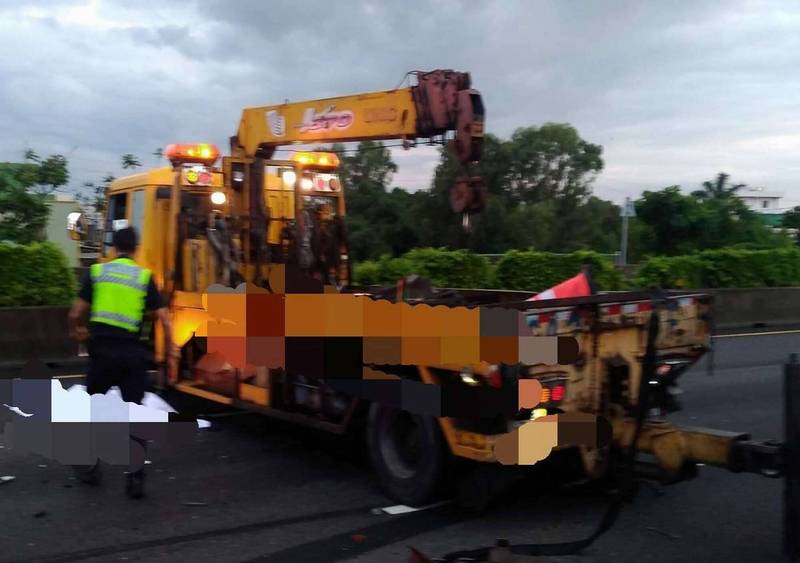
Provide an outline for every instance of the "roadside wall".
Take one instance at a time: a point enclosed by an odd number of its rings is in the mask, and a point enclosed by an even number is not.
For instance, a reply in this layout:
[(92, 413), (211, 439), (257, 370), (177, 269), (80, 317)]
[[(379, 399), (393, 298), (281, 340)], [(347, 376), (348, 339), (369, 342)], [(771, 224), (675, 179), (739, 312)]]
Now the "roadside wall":
[(45, 360), (72, 357), (78, 355), (78, 344), (69, 337), (67, 319), (69, 306), (42, 306), (40, 307), (16, 307), (0, 308), (0, 362), (13, 362), (37, 358)]
[(789, 287), (785, 288), (752, 288), (740, 289), (734, 288), (703, 290), (695, 290), (691, 292), (699, 292), (710, 293), (714, 295), (714, 302), (713, 306), (715, 325), (718, 330), (724, 330), (738, 328), (753, 328), (791, 326), (800, 325), (800, 287)]

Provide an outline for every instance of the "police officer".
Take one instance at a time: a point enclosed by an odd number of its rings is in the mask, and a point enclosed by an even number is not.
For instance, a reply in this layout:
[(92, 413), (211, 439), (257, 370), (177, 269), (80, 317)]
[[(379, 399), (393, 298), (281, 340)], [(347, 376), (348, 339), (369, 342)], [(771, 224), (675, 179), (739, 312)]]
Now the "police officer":
[[(140, 404), (144, 396), (147, 382), (145, 349), (139, 341), (145, 311), (152, 311), (161, 322), (166, 336), (166, 348), (173, 357), (178, 353), (171, 341), (171, 330), (168, 309), (155, 284), (150, 271), (136, 264), (132, 259), (138, 244), (135, 228), (127, 227), (114, 232), (113, 237), (116, 258), (110, 262), (94, 264), (84, 279), (78, 296), (69, 314), (70, 333), (80, 341), (86, 341), (90, 360), (86, 381), (88, 394), (105, 393), (114, 385), (118, 386), (124, 401)], [(144, 467), (127, 474), (126, 493), (134, 499), (144, 496)], [(90, 468), (75, 468), (78, 479), (89, 484), (98, 484), (100, 475), (99, 463)], [(141, 439), (130, 436), (144, 448), (145, 444)], [(89, 326), (84, 322), (89, 312)]]

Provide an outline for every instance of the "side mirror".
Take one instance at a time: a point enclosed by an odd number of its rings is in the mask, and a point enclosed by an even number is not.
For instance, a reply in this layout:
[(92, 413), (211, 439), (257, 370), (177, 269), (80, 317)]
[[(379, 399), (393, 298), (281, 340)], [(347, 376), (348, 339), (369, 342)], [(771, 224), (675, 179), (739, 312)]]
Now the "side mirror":
[(80, 241), (85, 240), (87, 233), (87, 223), (82, 213), (78, 212), (74, 212), (67, 215), (67, 229), (70, 239)]

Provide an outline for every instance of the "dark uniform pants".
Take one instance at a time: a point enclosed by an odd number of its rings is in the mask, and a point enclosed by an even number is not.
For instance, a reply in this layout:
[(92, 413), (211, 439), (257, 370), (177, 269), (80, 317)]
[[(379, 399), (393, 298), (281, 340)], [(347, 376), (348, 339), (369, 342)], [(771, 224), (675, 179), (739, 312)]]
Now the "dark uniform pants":
[(105, 394), (113, 386), (118, 386), (124, 401), (140, 404), (145, 394), (147, 377), (145, 350), (138, 341), (112, 338), (93, 338), (87, 346), (90, 359), (90, 363), (87, 374), (87, 393), (92, 394), (98, 393)]
[[(132, 403), (141, 404), (146, 389), (147, 377), (147, 361), (144, 347), (136, 340), (95, 337), (88, 342), (87, 349), (90, 359), (86, 382), (88, 394), (105, 394), (114, 386), (118, 386), (123, 400)], [(146, 458), (146, 441), (131, 434), (131, 440), (140, 446), (145, 452)], [(131, 447), (137, 447), (132, 442)]]

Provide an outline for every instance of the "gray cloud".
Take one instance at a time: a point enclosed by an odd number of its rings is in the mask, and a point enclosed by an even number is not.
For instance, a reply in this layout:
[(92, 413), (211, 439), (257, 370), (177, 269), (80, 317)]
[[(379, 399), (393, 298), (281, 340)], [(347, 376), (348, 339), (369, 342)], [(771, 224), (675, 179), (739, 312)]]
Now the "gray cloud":
[[(440, 2), (336, 2), (244, 1), (144, 2), (37, 2), (24, 7), (0, 3), (0, 39), (12, 48), (0, 52), (0, 159), (17, 159), (27, 144), (43, 152), (70, 152), (76, 183), (118, 170), (118, 154), (131, 151), (145, 159), (153, 149), (174, 141), (198, 139), (226, 145), (228, 136), (234, 133), (241, 107), (395, 87), (407, 70), (446, 67), (470, 71), (487, 107), (487, 130), (506, 137), (517, 127), (564, 120), (575, 125), (586, 139), (604, 145), (607, 168), (595, 183), (597, 194), (619, 201), (625, 195), (678, 183), (690, 189), (724, 169), (736, 180), (786, 192), (788, 204), (800, 201), (795, 162), (800, 144), (797, 107), (800, 7), (780, 2), (609, 3), (444, 1)], [(396, 153), (400, 169), (394, 183), (412, 189), (428, 187), (437, 152), (423, 148)]]

